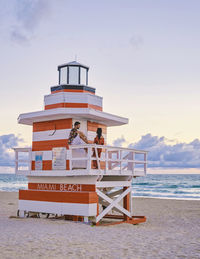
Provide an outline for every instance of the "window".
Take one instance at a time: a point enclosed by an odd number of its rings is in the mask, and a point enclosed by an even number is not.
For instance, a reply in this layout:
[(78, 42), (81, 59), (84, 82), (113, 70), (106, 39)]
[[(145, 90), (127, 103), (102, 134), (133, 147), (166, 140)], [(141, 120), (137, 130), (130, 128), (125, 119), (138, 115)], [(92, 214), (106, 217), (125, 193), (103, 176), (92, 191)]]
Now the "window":
[(60, 69), (60, 84), (67, 84), (67, 67), (64, 67)]
[(81, 67), (80, 80), (80, 84), (85, 85), (87, 85), (87, 69)]
[(79, 67), (73, 66), (69, 66), (69, 84), (79, 84)]

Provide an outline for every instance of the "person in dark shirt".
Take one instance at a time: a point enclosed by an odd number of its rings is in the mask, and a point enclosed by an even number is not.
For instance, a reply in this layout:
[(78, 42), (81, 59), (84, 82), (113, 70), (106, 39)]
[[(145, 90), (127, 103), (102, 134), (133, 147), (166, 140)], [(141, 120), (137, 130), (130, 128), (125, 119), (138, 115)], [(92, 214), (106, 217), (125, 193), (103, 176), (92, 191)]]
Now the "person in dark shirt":
[(79, 132), (80, 126), (80, 122), (76, 121), (74, 124), (74, 128), (71, 129), (68, 140), (68, 144), (73, 144), (74, 139), (78, 136), (86, 143), (88, 143), (87, 137), (80, 131)]

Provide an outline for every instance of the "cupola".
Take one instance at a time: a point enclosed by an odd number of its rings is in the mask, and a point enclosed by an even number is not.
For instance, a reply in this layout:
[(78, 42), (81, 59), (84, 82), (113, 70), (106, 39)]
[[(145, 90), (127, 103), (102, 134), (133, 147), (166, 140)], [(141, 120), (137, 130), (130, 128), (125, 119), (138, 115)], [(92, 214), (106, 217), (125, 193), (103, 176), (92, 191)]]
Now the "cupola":
[(77, 62), (78, 61), (74, 61), (64, 64), (58, 66), (59, 76), (59, 85), (83, 85), (87, 86), (88, 84), (88, 73), (89, 67), (86, 66)]

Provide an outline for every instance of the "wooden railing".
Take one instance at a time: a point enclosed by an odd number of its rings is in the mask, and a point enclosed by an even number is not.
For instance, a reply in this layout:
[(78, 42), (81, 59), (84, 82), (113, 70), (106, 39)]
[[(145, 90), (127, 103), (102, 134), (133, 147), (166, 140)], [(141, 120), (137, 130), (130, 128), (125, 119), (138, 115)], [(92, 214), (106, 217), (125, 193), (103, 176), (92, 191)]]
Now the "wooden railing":
[[(86, 161), (85, 166), (83, 162), (82, 168), (83, 168), (89, 171), (94, 170), (104, 171), (105, 174), (109, 174), (116, 173), (116, 170), (120, 174), (126, 173), (124, 171), (129, 171), (133, 176), (136, 171), (141, 173), (141, 175), (146, 175), (147, 169), (147, 151), (131, 149), (127, 148), (108, 146), (104, 146), (92, 144), (88, 145), (70, 145), (69, 150), (71, 150), (69, 159), (70, 163), (70, 170), (74, 170), (80, 166), (76, 166), (76, 161), (81, 165), (80, 161)], [(80, 156), (77, 156), (78, 152), (77, 152), (76, 156), (73, 156), (73, 151), (84, 150), (84, 152), (80, 152)], [(101, 157), (98, 157), (98, 149), (102, 149)], [(96, 161), (97, 168), (94, 168), (93, 161)]]
[[(87, 144), (83, 145), (70, 145), (69, 150), (65, 149), (65, 160), (69, 160), (69, 170), (60, 170), (56, 170), (63, 173), (62, 174), (66, 171), (66, 175), (76, 174), (88, 174), (123, 175), (135, 175), (140, 176), (146, 175), (147, 169), (147, 151), (118, 147), (108, 146), (104, 146), (93, 144)], [(16, 174), (22, 174), (27, 175), (31, 172), (32, 176), (35, 172), (37, 173), (39, 171), (31, 171), (32, 158), (33, 154), (30, 148), (13, 148), (15, 152), (15, 170)], [(19, 159), (19, 153), (24, 153), (28, 154), (27, 159)], [(101, 149), (101, 155), (102, 156), (98, 157), (98, 150)], [(47, 172), (52, 173), (56, 171), (53, 169)], [(40, 171), (46, 172), (44, 169)], [(25, 165), (27, 169), (24, 169)]]
[[(32, 155), (32, 153), (31, 148), (27, 147), (28, 148), (13, 148), (13, 149), (15, 152), (15, 173), (22, 173), (27, 174), (25, 173), (31, 171)], [(23, 154), (28, 155), (27, 158), (20, 158), (20, 154)]]

